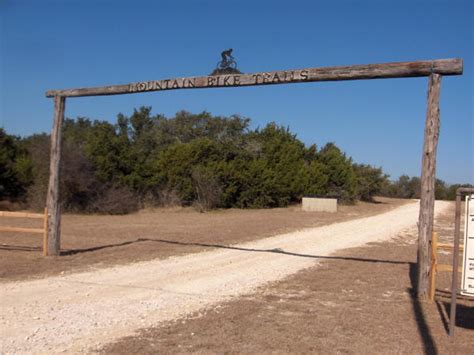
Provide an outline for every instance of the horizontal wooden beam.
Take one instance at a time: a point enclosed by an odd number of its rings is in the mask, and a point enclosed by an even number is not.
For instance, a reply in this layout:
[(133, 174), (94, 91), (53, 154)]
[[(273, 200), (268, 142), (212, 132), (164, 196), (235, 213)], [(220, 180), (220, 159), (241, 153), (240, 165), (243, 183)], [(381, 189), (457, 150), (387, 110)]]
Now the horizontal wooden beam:
[[(451, 265), (443, 264), (440, 264), (436, 265), (436, 272), (452, 272), (453, 270), (453, 266)], [(462, 272), (462, 268), (460, 267), (458, 267), (458, 272)]]
[[(451, 244), (442, 243), (438, 243), (437, 245), (437, 249), (447, 250), (448, 251), (452, 251), (454, 250), (454, 246)], [(460, 251), (463, 251), (464, 249), (464, 248), (461, 244), (459, 247)]]
[(40, 219), (45, 218), (45, 215), (43, 214), (32, 213), (16, 212), (0, 211), (0, 217), (20, 218), (25, 218)]
[(250, 74), (233, 74), (214, 76), (186, 77), (138, 82), (130, 84), (60, 90), (51, 90), (46, 92), (47, 97), (59, 96), (64, 97), (72, 97), (127, 94), (153, 91), (183, 89), (229, 87), (281, 84), (308, 82), (391, 78), (417, 77), (428, 76), (433, 73), (444, 75), (460, 75), (463, 71), (463, 60), (458, 58), (434, 60), (375, 64), (329, 67), (312, 68), (254, 73)]
[(45, 232), (45, 230), (44, 229), (34, 228), (29, 228), (11, 227), (2, 227), (4, 226), (0, 227), (0, 232), (16, 232), (33, 233), (44, 234)]

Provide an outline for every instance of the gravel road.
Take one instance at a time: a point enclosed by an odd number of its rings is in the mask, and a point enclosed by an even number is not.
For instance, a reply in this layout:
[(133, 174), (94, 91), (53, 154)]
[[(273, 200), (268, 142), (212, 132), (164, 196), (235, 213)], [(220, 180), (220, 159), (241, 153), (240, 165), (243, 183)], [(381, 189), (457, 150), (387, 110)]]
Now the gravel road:
[[(69, 274), (30, 281), (1, 283), (1, 314), (0, 321), (1, 335), (0, 344), (2, 353), (40, 353), (63, 352), (69, 353), (90, 352), (104, 344), (133, 333), (141, 328), (154, 326), (163, 321), (176, 319), (217, 304), (230, 298), (252, 293), (263, 284), (281, 279), (303, 269), (317, 265), (319, 256), (326, 256), (342, 249), (360, 246), (369, 242), (387, 240), (406, 230), (416, 228), (419, 203), (415, 201), (391, 211), (370, 217), (314, 228), (263, 239), (254, 242), (224, 247), (220, 249), (161, 260), (134, 263), (129, 265)], [(445, 202), (436, 202), (436, 212), (440, 213), (450, 205)]]

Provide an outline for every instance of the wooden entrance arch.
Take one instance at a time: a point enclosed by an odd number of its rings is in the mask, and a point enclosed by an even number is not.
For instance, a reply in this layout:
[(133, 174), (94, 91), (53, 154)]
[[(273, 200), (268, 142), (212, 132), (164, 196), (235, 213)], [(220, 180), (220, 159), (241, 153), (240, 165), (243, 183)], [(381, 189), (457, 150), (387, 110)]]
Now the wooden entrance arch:
[(418, 296), (426, 297), (428, 292), (431, 248), (430, 243), (432, 233), (434, 212), (436, 156), (439, 133), (439, 100), (441, 79), (443, 75), (461, 75), (463, 71), (463, 59), (442, 59), (436, 60), (330, 67), (312, 68), (243, 74), (234, 74), (214, 76), (187, 77), (139, 82), (122, 85), (47, 91), (45, 96), (54, 98), (54, 120), (51, 141), (50, 175), (47, 199), (49, 238), (47, 248), (47, 255), (60, 255), (60, 227), (61, 215), (59, 203), (59, 185), (61, 146), (61, 129), (64, 118), (66, 97), (72, 97), (127, 94), (164, 90), (268, 85), (326, 81), (416, 77), (428, 76), (428, 98), (422, 157), (418, 247), (417, 259), (418, 267)]

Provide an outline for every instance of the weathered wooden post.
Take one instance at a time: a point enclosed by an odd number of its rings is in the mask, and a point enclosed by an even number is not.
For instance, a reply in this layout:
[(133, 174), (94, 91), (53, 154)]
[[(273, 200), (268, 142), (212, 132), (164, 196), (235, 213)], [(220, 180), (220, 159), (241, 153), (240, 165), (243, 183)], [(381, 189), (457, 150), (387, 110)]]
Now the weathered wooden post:
[(61, 153), (61, 140), (62, 124), (64, 120), (65, 104), (65, 96), (54, 96), (54, 121), (51, 136), (50, 176), (46, 203), (48, 214), (48, 233), (47, 250), (46, 255), (51, 255), (58, 256), (60, 253), (60, 229), (61, 215), (59, 201), (59, 181)]
[(431, 255), (431, 247), (430, 242), (433, 229), (435, 194), (436, 155), (438, 142), (440, 121), (439, 110), (439, 99), (440, 93), (441, 75), (433, 73), (429, 76), (427, 108), (424, 136), (424, 142), (422, 156), (421, 187), (420, 200), (419, 223), (418, 227), (419, 231), (417, 262), (418, 267), (417, 274), (418, 279), (417, 292), (419, 298), (427, 298), (429, 289), (429, 283)]
[(452, 277), (451, 298), (449, 326), (449, 336), (453, 336), (454, 332), (456, 316), (457, 288), (458, 265), (459, 259), (459, 253), (461, 212), (461, 206), (462, 188), (458, 188), (456, 192), (455, 213), (455, 223), (454, 240), (453, 263)]

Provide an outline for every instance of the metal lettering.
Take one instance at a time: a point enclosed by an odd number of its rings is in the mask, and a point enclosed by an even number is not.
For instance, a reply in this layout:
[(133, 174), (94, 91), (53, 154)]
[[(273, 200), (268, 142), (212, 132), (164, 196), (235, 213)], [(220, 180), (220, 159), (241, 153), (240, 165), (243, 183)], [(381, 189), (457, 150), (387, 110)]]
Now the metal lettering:
[(207, 78), (207, 86), (215, 86), (215, 79), (217, 78), (209, 76)]
[(269, 73), (263, 73), (263, 83), (267, 83), (270, 82), (271, 74)]
[(180, 87), (178, 81), (179, 80), (174, 80), (172, 85), (171, 88), (178, 88)]
[[(169, 79), (135, 83), (129, 85), (129, 92), (156, 91), (160, 90), (184, 88), (194, 88), (202, 85), (202, 81), (197, 82), (195, 78), (181, 78), (179, 79)], [(300, 71), (292, 71), (268, 72), (252, 74), (254, 80), (253, 84), (278, 83), (305, 80), (309, 79), (309, 70), (302, 70)], [(222, 76), (207, 76), (207, 86), (217, 87), (220, 86), (238, 86), (242, 84), (240, 83), (241, 75), (224, 75)]]
[(262, 74), (253, 74), (252, 77), (254, 77), (255, 80), (255, 84), (258, 84), (259, 82), (259, 78), (263, 77), (262, 76)]
[(230, 80), (233, 77), (229, 76), (225, 76), (224, 78), (223, 85), (226, 86), (231, 86), (232, 84), (231, 85)]

